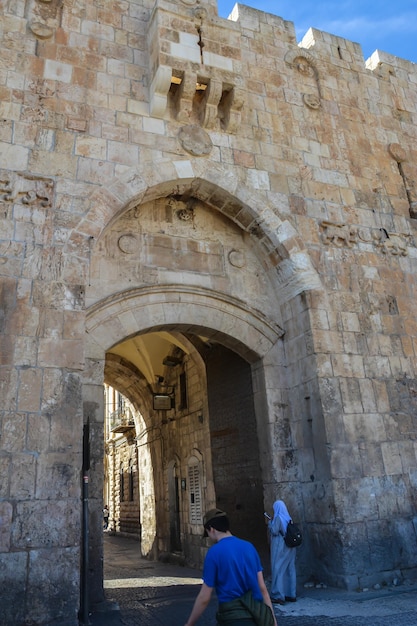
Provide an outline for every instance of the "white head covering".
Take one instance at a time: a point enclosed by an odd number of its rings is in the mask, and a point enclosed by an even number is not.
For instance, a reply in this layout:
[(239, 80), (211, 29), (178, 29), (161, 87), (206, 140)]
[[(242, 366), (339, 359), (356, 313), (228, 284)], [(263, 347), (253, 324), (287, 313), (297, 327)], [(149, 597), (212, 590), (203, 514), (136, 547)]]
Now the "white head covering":
[(291, 519), (286, 506), (282, 500), (278, 500), (274, 502), (273, 508), (274, 514), (274, 518), (278, 517), (281, 519), (283, 531), (285, 532), (288, 524)]

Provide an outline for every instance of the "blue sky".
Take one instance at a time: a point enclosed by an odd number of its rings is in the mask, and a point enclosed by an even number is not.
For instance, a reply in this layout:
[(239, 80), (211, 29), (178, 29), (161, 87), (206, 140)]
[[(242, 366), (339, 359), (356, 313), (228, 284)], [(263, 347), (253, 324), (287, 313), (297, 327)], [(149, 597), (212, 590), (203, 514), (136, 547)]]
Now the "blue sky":
[[(365, 60), (377, 49), (407, 60), (417, 63), (417, 0), (353, 0), (245, 0), (242, 4), (277, 15), (294, 23), (298, 42), (310, 27), (330, 33), (358, 43), (362, 46)], [(220, 17), (227, 17), (235, 4), (235, 0), (218, 0), (218, 8)]]

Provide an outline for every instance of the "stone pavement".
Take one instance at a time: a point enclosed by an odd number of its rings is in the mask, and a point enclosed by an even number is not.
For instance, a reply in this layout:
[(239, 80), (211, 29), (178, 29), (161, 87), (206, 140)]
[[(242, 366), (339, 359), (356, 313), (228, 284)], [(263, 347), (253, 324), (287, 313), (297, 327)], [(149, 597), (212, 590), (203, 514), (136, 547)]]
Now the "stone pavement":
[[(92, 626), (182, 626), (185, 622), (201, 584), (201, 571), (169, 563), (153, 562), (141, 558), (138, 541), (104, 534), (104, 584), (107, 602), (101, 611), (94, 611), (90, 618)], [(279, 626), (388, 626), (417, 626), (417, 581), (396, 586), (388, 586), (378, 590), (355, 592), (326, 588), (299, 589), (297, 602), (283, 606), (274, 606)], [(214, 599), (200, 620), (198, 626), (215, 626), (216, 599)]]

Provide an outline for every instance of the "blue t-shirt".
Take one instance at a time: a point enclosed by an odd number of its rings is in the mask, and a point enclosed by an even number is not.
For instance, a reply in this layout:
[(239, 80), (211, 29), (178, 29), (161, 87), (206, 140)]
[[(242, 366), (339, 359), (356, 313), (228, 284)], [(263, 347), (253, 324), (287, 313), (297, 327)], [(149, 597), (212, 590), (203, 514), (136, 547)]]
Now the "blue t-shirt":
[(215, 588), (219, 603), (227, 602), (244, 595), (250, 588), (256, 600), (263, 600), (257, 578), (257, 573), (263, 570), (259, 556), (253, 545), (249, 542), (233, 536), (222, 538), (209, 549), (205, 559), (203, 570), (203, 581), (208, 587)]

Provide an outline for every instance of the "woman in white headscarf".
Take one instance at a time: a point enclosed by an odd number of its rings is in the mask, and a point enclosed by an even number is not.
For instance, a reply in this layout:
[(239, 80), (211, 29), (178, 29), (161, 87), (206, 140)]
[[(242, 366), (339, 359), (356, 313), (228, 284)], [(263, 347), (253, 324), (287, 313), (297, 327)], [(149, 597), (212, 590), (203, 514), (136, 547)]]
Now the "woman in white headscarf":
[(296, 548), (290, 548), (285, 544), (284, 539), (288, 524), (291, 519), (286, 506), (282, 500), (277, 500), (273, 506), (273, 510), (274, 514), (268, 525), (270, 536), (271, 567), (272, 575), (272, 580), (270, 594), (272, 602), (283, 605), (286, 601), (291, 602), (296, 602), (296, 571), (295, 566)]

